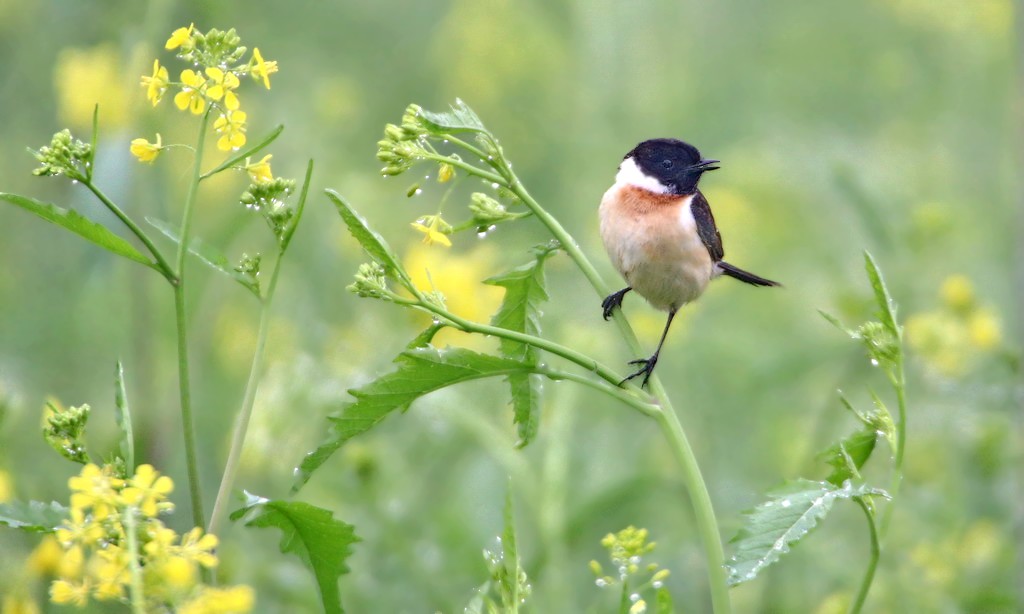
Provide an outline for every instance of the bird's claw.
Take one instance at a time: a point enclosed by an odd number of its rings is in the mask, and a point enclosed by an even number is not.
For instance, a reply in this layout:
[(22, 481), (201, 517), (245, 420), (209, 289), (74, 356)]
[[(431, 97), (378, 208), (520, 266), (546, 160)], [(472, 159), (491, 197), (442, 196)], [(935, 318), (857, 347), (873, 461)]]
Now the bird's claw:
[(642, 374), (643, 378), (641, 384), (641, 388), (647, 387), (649, 379), (657, 363), (658, 355), (656, 354), (648, 359), (640, 359), (629, 361), (629, 365), (642, 365), (639, 369), (619, 382), (620, 387), (629, 381), (641, 376)]
[(612, 317), (615, 309), (621, 307), (624, 295), (632, 289), (630, 286), (621, 290), (613, 293), (604, 298), (601, 305), (603, 310), (603, 319), (607, 321)]

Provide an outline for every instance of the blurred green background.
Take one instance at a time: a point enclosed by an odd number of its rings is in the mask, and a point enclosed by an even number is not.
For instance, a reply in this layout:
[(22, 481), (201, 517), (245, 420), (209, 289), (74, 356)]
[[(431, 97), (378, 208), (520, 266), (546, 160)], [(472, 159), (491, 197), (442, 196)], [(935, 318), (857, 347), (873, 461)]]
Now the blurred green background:
[[(322, 436), (326, 415), (354, 387), (390, 370), (389, 362), (424, 324), (391, 305), (357, 298), (343, 291), (362, 257), (321, 192), (329, 186), (348, 196), (419, 272), (427, 268), (455, 312), (486, 321), (502, 293), (477, 281), (525, 261), (529, 246), (548, 239), (534, 220), (500, 228), (484, 240), (458, 234), (451, 249), (423, 246), (408, 222), (434, 211), (442, 189), (425, 181), (425, 194), (409, 200), (405, 190), (430, 169), (381, 180), (374, 143), (411, 101), (436, 110), (461, 96), (494, 131), (532, 193), (574, 234), (608, 280), (618, 284), (597, 236), (596, 207), (623, 154), (641, 140), (662, 135), (683, 138), (724, 163), (701, 184), (716, 213), (729, 261), (786, 284), (779, 292), (719, 281), (678, 319), (659, 367), (699, 457), (726, 539), (739, 527), (740, 513), (785, 478), (825, 476), (814, 454), (855, 426), (836, 400), (837, 387), (861, 405), (887, 385), (856, 345), (817, 316), (822, 308), (854, 326), (872, 315), (861, 252), (870, 249), (887, 275), (911, 344), (907, 474), (868, 611), (1014, 612), (1021, 610), (1021, 388), (1019, 369), (1020, 105), (1014, 6), (1009, 0), (871, 0), (863, 2), (495, 1), (242, 3), (0, 1), (0, 189), (54, 201), (119, 228), (85, 191), (62, 180), (34, 178), (26, 147), (39, 148), (64, 126), (85, 138), (94, 103), (100, 103), (98, 183), (132, 215), (178, 219), (188, 155), (169, 151), (151, 168), (130, 158), (128, 141), (160, 131), (165, 142), (192, 142), (196, 123), (166, 101), (152, 110), (137, 82), (157, 57), (176, 74), (183, 66), (161, 47), (175, 27), (237, 28), (244, 42), (280, 64), (269, 93), (243, 83), (252, 139), (283, 122), (287, 130), (270, 150), (277, 175), (299, 177), (309, 157), (316, 159), (313, 192), (279, 287), (267, 361), (238, 486), (267, 497), (285, 497), (295, 464)], [(599, 539), (630, 524), (649, 528), (681, 611), (705, 611), (705, 569), (677, 468), (653, 422), (569, 384), (548, 385), (540, 437), (518, 452), (503, 385), (486, 381), (434, 394), (342, 449), (299, 496), (333, 510), (362, 536), (340, 585), (351, 612), (458, 612), (487, 576), (480, 550), (494, 545), (510, 475), (534, 612), (612, 611), (616, 596), (595, 586), (587, 562), (604, 558)], [(187, 528), (170, 291), (161, 279), (13, 208), (0, 206), (0, 499), (67, 500), (66, 480), (77, 468), (53, 455), (38, 434), (44, 399), (94, 406), (90, 442), (94, 453), (114, 450), (113, 365), (124, 360), (143, 458), (176, 479), (174, 527)], [(207, 510), (212, 504), (254, 342), (257, 310), (249, 295), (194, 262), (190, 303), (194, 389)], [(732, 591), (739, 612), (833, 612), (856, 587), (867, 557), (866, 528), (853, 505), (840, 505), (823, 526), (765, 575)], [(298, 561), (276, 553), (276, 535), (233, 527), (223, 533), (223, 573), (258, 588), (258, 612), (314, 610), (317, 592)], [(625, 371), (630, 354), (600, 314), (598, 298), (564, 256), (550, 260), (545, 333)], [(232, 256), (273, 249), (262, 222), (236, 202), (245, 183), (240, 175), (203, 186), (194, 231)], [(0, 596), (22, 585), (43, 602), (48, 575), (25, 563), (39, 539), (1, 531)], [(646, 346), (654, 347), (664, 317), (631, 296), (624, 307)], [(888, 483), (884, 447), (866, 473), (880, 487)], [(491, 350), (495, 344), (449, 334), (441, 341)], [(463, 201), (446, 204), (446, 218), (462, 219)]]

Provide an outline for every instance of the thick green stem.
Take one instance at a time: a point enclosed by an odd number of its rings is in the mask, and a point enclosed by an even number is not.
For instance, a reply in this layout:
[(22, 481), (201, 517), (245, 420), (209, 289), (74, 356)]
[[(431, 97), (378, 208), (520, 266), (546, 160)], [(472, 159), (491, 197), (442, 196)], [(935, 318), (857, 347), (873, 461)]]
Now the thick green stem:
[(217, 535), (226, 513), (228, 500), (235, 481), (248, 426), (252, 415), (256, 393), (263, 368), (266, 341), (270, 325), (270, 308), (276, 289), (283, 253), (279, 253), (272, 272), (267, 292), (262, 302), (260, 318), (255, 350), (240, 410), (236, 419), (229, 452), (221, 482), (211, 515), (207, 532)]
[(170, 283), (175, 284), (177, 280), (173, 271), (163, 255), (143, 230), (139, 227), (112, 201), (97, 187), (90, 181), (83, 181), (83, 183), (114, 215), (118, 217), (133, 234), (144, 244), (155, 260), (160, 271)]
[(205, 516), (203, 510), (200, 479), (198, 471), (194, 426), (191, 401), (188, 351), (185, 285), (185, 263), (193, 210), (197, 195), (203, 151), (203, 145), (208, 124), (209, 110), (202, 116), (197, 140), (192, 179), (186, 199), (181, 225), (176, 264), (176, 275), (177, 283), (174, 287), (177, 334), (179, 389), (187, 471), (193, 520), (194, 526), (205, 527)]
[(869, 529), (871, 550), (869, 563), (855, 599), (848, 610), (849, 614), (856, 614), (861, 611), (873, 581), (881, 551), (878, 533), (872, 511), (860, 496), (853, 499), (865, 514)]

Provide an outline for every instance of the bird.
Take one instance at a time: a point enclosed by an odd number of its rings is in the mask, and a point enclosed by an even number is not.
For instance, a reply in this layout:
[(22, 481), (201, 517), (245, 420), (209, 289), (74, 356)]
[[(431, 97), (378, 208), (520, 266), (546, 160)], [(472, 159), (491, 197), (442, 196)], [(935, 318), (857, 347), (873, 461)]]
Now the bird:
[(711, 280), (724, 275), (755, 286), (782, 286), (777, 282), (761, 277), (725, 262), (723, 244), (708, 201), (697, 187), (703, 173), (719, 169), (720, 160), (704, 159), (696, 147), (675, 138), (658, 138), (643, 141), (627, 153), (618, 168), (614, 183), (604, 194), (599, 209), (601, 238), (612, 263), (629, 285), (609, 295), (602, 301), (603, 317), (607, 321), (621, 305), (625, 295), (633, 289), (656, 309), (668, 312), (667, 320), (656, 350), (650, 357), (631, 361), (629, 365), (639, 365), (638, 370), (621, 381), (619, 385), (642, 376), (641, 388), (646, 387), (677, 311), (702, 295)]

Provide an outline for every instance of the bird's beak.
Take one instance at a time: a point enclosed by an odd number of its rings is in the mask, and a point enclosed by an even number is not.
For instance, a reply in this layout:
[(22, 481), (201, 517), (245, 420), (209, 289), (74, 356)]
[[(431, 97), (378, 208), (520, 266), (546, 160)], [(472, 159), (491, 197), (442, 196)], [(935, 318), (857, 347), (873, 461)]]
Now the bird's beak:
[(720, 160), (709, 159), (705, 159), (700, 161), (690, 168), (702, 172), (716, 170), (720, 168), (719, 166), (714, 166), (720, 163)]

